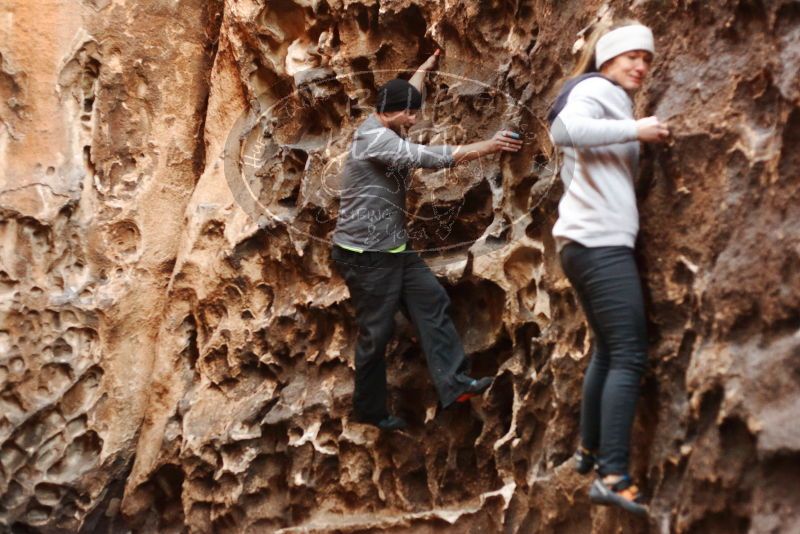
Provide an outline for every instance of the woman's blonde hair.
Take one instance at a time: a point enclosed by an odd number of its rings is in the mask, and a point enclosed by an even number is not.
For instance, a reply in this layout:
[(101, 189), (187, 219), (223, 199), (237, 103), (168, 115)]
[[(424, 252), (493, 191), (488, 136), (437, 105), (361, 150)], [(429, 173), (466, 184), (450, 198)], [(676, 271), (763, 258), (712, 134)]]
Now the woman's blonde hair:
[(599, 71), (595, 65), (595, 51), (597, 42), (602, 36), (611, 31), (622, 27), (641, 24), (640, 22), (634, 19), (625, 19), (612, 23), (610, 19), (602, 19), (594, 25), (588, 38), (584, 43), (582, 48), (576, 65), (568, 78), (572, 78), (586, 73)]

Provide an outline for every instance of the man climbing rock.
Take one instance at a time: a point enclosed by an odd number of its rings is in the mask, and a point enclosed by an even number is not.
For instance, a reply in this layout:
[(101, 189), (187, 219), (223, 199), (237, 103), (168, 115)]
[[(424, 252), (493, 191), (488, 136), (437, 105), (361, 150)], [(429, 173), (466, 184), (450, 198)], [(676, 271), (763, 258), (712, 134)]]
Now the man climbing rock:
[(402, 305), (416, 328), (441, 405), (445, 407), (483, 393), (491, 383), (491, 378), (474, 379), (467, 374), (467, 362), (459, 336), (449, 315), (450, 302), (447, 293), (418, 254), (409, 248), (405, 211), (406, 185), (415, 168), (439, 169), (449, 167), (500, 151), (517, 152), (522, 144), (512, 132), (500, 131), (490, 139), (460, 146), (427, 146), (409, 142), (403, 135), (405, 129), (414, 125), (423, 100), (421, 92), (427, 71), (435, 66), (439, 53), (438, 49), (415, 73), (409, 81), (394, 78), (380, 88), (377, 95), (376, 112), (370, 115), (356, 131), (344, 168), (339, 215), (333, 238), (332, 257), (335, 267), (345, 280), (355, 307), (359, 330), (355, 358), (354, 413), (356, 420), (387, 430), (403, 429), (406, 425), (404, 420), (388, 413), (385, 350), (394, 329), (394, 315)]

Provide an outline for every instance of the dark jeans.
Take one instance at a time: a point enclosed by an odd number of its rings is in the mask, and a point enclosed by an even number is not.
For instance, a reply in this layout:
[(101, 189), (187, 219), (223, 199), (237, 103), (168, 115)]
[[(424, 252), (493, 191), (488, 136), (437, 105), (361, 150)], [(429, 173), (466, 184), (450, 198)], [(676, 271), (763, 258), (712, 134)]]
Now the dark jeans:
[(581, 435), (583, 447), (597, 452), (600, 475), (628, 473), (630, 434), (640, 387), (640, 379), (647, 365), (646, 321), (641, 284), (632, 249), (624, 246), (599, 247), (589, 248), (573, 242), (566, 245), (561, 252), (561, 260), (564, 271), (576, 291), (594, 335), (594, 351), (584, 379), (581, 415)]
[(402, 306), (416, 328), (427, 361), (430, 374), (442, 406), (447, 407), (465, 390), (471, 379), (467, 375), (467, 362), (460, 339), (449, 315), (450, 300), (444, 289), (417, 253), (410, 251), (400, 253), (372, 252), (356, 253), (334, 246), (331, 255), (335, 267), (345, 280), (356, 310), (356, 318), (359, 329), (355, 358), (354, 412), (358, 419), (367, 422), (376, 422), (388, 415), (385, 350), (394, 330), (394, 316)]

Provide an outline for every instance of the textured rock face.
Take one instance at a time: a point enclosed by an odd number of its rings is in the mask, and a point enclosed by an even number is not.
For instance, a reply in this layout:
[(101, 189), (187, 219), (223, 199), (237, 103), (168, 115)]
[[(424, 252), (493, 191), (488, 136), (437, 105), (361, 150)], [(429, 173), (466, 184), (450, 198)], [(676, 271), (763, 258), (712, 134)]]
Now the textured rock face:
[[(498, 2), (152, 1), (16, 2), (0, 6), (0, 241), (0, 526), (13, 531), (268, 532), (794, 532), (800, 530), (800, 426), (800, 181), (800, 6), (795, 2)], [(659, 52), (651, 78), (637, 99), (638, 112), (668, 119), (674, 140), (644, 152), (639, 190), (642, 225), (638, 252), (648, 299), (652, 368), (646, 376), (634, 436), (633, 471), (653, 498), (650, 524), (587, 505), (586, 483), (565, 464), (577, 442), (578, 405), (591, 338), (570, 287), (560, 270), (550, 233), (561, 188), (551, 170), (557, 163), (540, 120), (571, 63), (576, 33), (603, 14), (637, 17), (655, 30)], [(469, 142), (510, 124), (525, 133), (526, 147), (518, 156), (488, 159), (447, 173), (417, 173), (409, 194), (413, 239), (445, 283), (475, 374), (497, 376), (488, 394), (470, 406), (440, 411), (412, 327), (401, 318), (388, 354), (392, 408), (412, 421), (408, 431), (384, 436), (349, 420), (355, 326), (346, 288), (330, 267), (327, 240), (335, 222), (337, 173), (353, 130), (368, 115), (376, 85), (421, 63), (438, 46), (444, 50), (440, 74), (429, 77), (425, 113), (412, 135), (425, 142)]]

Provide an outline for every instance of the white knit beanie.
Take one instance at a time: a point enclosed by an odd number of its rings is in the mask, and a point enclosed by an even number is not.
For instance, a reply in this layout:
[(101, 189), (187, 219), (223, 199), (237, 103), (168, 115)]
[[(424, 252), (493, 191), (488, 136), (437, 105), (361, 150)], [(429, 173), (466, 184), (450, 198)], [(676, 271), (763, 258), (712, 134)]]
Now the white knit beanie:
[(652, 32), (648, 27), (638, 24), (633, 24), (615, 29), (603, 35), (597, 42), (595, 50), (595, 65), (598, 70), (606, 61), (626, 52), (634, 50), (644, 50), (654, 54), (654, 38)]

